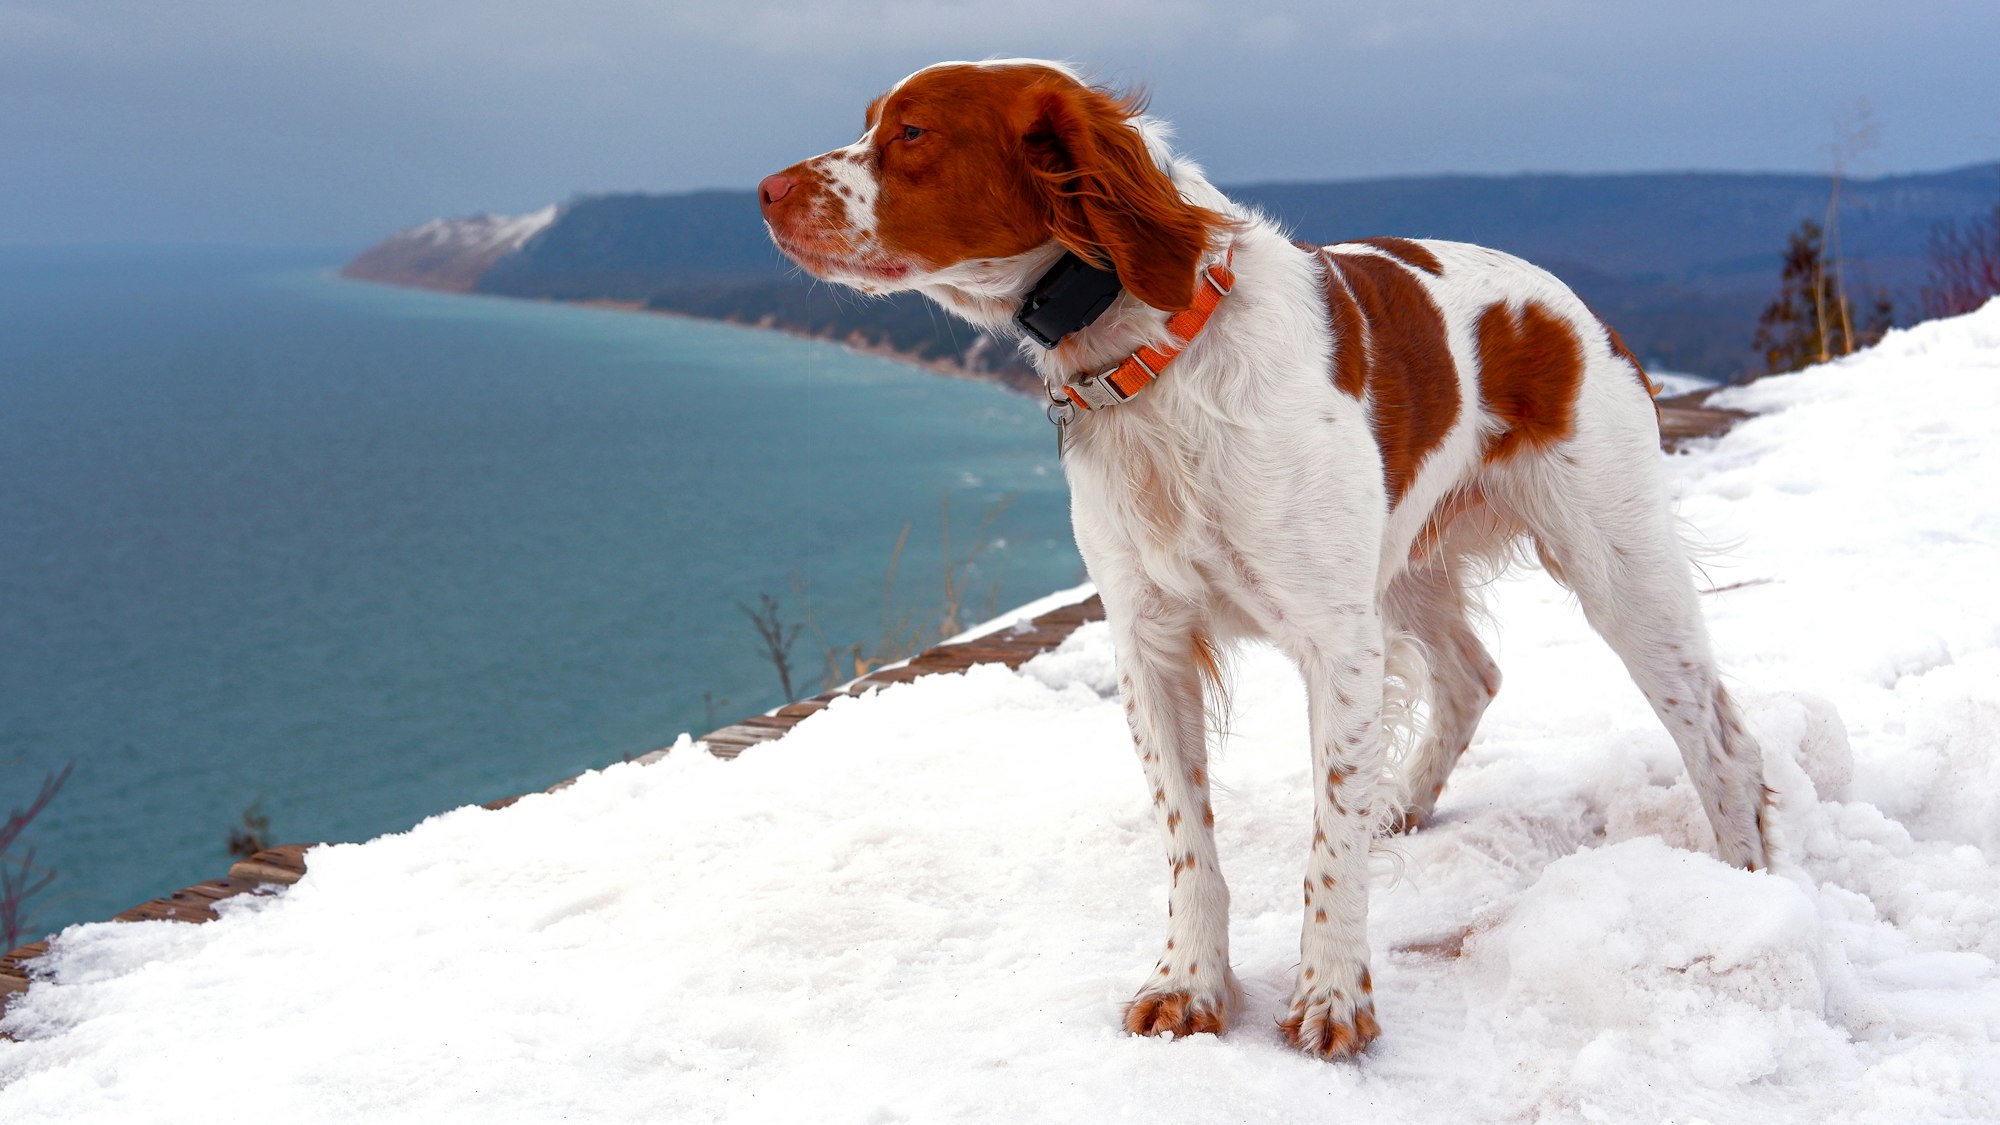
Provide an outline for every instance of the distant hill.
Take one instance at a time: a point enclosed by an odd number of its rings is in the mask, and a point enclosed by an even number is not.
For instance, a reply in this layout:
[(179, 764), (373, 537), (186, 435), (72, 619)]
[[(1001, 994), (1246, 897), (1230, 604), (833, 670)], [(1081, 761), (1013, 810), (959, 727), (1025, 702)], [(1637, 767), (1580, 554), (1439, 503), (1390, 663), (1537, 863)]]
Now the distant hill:
[(343, 276), (448, 291), (471, 291), (502, 259), (517, 252), (525, 242), (555, 221), (561, 208), (551, 206), (524, 216), (481, 215), (454, 219), (438, 219), (396, 233), (357, 256), (342, 269)]
[[(1824, 176), (1673, 172), (1673, 174), (1445, 176), (1310, 183), (1254, 184), (1225, 190), (1288, 224), (1296, 236), (1321, 243), (1384, 234), (1473, 241), (1517, 253), (1559, 274), (1618, 329), (1641, 358), (1663, 368), (1729, 378), (1758, 368), (1749, 346), (1758, 312), (1776, 291), (1779, 257), (1786, 237), (1803, 219), (1823, 217), (1829, 188)], [(436, 221), (392, 236), (345, 267), (346, 276), (420, 286), (559, 300), (605, 299), (885, 347), (918, 358), (979, 370), (1019, 371), (1016, 356), (909, 295), (872, 300), (801, 277), (767, 242), (751, 191), (586, 196), (534, 216)], [(1883, 289), (1908, 309), (1924, 274), (1923, 247), (1933, 224), (1984, 214), (2000, 196), (2000, 165), (1983, 165), (1943, 172), (1848, 181), (1840, 214), (1852, 286)]]

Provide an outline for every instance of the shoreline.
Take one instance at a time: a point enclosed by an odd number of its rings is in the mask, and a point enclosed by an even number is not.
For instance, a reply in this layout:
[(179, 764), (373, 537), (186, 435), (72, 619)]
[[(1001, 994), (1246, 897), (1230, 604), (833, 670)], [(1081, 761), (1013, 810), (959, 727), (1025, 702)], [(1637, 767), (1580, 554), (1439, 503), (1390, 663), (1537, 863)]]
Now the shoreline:
[(738, 320), (705, 317), (676, 310), (651, 307), (642, 302), (605, 298), (593, 298), (577, 300), (554, 298), (503, 298), (536, 300), (546, 303), (572, 305), (671, 318), (703, 323), (726, 324), (747, 329), (776, 332), (800, 340), (831, 344), (854, 352), (891, 360), (919, 368), (931, 373), (962, 380), (989, 383), (1031, 398), (1021, 386), (1011, 383), (998, 373), (976, 371), (949, 360), (923, 357), (882, 344), (840, 339), (777, 323), (755, 323)]
[[(820, 335), (777, 323), (756, 323), (700, 316), (676, 310), (650, 307), (643, 302), (610, 298), (567, 299), (557, 298), (527, 298), (361, 276), (340, 270), (334, 274), (343, 280), (458, 295), (557, 304), (726, 325), (753, 330), (778, 332), (796, 339), (822, 343), (912, 366), (938, 376), (988, 384), (1038, 402), (1039, 383), (1029, 384), (1000, 373), (975, 371), (953, 361), (918, 356), (886, 345)], [(1721, 434), (1742, 417), (1740, 412), (1707, 406), (1707, 398), (1733, 384), (1721, 383), (1671, 395), (1654, 394), (1662, 441), (1667, 451), (1677, 451), (1685, 441)]]
[(776, 332), (796, 339), (829, 344), (860, 353), (913, 366), (930, 373), (959, 380), (986, 383), (1030, 399), (1038, 397), (1028, 385), (1001, 372), (976, 371), (952, 360), (921, 356), (883, 344), (816, 334), (793, 326), (777, 323), (756, 323), (731, 319), (707, 317), (671, 309), (651, 307), (641, 301), (612, 298), (571, 299), (550, 297), (523, 297), (479, 292), (471, 289), (368, 276), (347, 272), (345, 266), (332, 272), (340, 280), (453, 295), (524, 301), (591, 308)]

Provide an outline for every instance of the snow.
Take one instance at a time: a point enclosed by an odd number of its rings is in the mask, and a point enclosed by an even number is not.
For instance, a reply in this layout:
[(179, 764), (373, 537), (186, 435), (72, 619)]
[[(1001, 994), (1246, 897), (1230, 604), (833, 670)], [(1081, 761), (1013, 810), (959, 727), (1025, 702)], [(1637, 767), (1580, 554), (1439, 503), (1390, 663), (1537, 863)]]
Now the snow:
[(1717, 387), (1720, 381), (1709, 376), (1658, 370), (1647, 368), (1646, 373), (1652, 383), (1659, 388), (1657, 396), (1665, 398), (1678, 396)]
[(490, 213), (454, 218), (431, 220), (396, 236), (399, 240), (434, 248), (447, 248), (460, 251), (503, 254), (517, 250), (536, 234), (555, 221), (561, 209), (556, 204), (521, 215), (503, 215)]
[(284, 892), (227, 901), (217, 923), (90, 924), (65, 930), (3, 1025), (19, 1042), (0, 1043), (0, 1122), (854, 1122), (1179, 1120), (1893, 1122), (2000, 1119), (2000, 581), (2000, 301), (1976, 314), (1896, 333), (1869, 354), (1721, 394), (1758, 417), (1670, 462), (1686, 521), (1710, 545), (1703, 578), (1716, 645), (1777, 790), (1775, 873), (1745, 874), (1706, 854), (1707, 830), (1670, 742), (1566, 595), (1538, 575), (1514, 576), (1489, 590), (1506, 684), (1442, 800), (1436, 827), (1386, 846), (1373, 908), (1374, 983), (1384, 1035), (1358, 1063), (1328, 1064), (1286, 1050), (1276, 1030), (1295, 960), (1309, 801), (1301, 686), (1268, 649), (1238, 655), (1235, 717), (1212, 770), (1245, 1007), (1229, 1034), (1165, 1042), (1122, 1034), (1118, 1007), (1153, 966), (1167, 884), (1147, 798), (1127, 744), (1105, 628), (1093, 625), (1016, 673), (990, 665), (836, 702), (785, 737), (724, 764), (683, 743), (655, 765), (617, 765), (499, 812), (460, 808), (393, 837), (315, 850), (306, 880)]

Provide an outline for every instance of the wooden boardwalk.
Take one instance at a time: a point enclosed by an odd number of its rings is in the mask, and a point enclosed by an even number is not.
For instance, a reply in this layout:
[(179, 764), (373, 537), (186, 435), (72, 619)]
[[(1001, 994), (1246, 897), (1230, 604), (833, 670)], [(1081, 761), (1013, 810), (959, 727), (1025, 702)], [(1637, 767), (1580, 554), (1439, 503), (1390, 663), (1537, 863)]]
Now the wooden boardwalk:
[[(1103, 618), (1102, 603), (1095, 596), (1042, 614), (1023, 625), (1002, 629), (965, 642), (937, 645), (902, 663), (871, 673), (841, 687), (720, 728), (698, 739), (715, 756), (729, 760), (751, 746), (777, 739), (839, 697), (856, 695), (933, 674), (962, 671), (976, 664), (998, 663), (1015, 669), (1033, 657), (1055, 649), (1080, 626)], [(307, 843), (272, 847), (232, 866), (225, 878), (203, 882), (149, 901), (116, 915), (114, 921), (160, 920), (202, 922), (216, 919), (215, 902), (264, 887), (289, 885), (304, 877)], [(1704, 406), (1707, 391), (1659, 402), (1663, 446), (1671, 451), (1693, 438), (1721, 435), (1747, 414)], [(29, 963), (48, 950), (47, 939), (24, 945), (0, 957), (0, 1015), (4, 1015), (8, 1000), (29, 988)], [(518, 795), (488, 803), (488, 808), (501, 809), (522, 798)], [(649, 763), (667, 755), (669, 749), (659, 749), (636, 760)], [(551, 793), (572, 784), (573, 778), (549, 788)]]

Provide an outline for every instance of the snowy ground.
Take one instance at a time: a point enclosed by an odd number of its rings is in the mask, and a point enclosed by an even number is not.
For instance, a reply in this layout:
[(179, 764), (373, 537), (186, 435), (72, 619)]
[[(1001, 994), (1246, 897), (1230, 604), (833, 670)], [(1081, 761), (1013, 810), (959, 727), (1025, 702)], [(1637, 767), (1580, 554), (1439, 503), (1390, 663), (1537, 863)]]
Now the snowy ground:
[(1672, 462), (1688, 523), (1721, 550), (1707, 564), (1708, 616), (1779, 793), (1777, 874), (1745, 874), (1717, 863), (1671, 744), (1561, 592), (1534, 575), (1493, 590), (1507, 685), (1444, 797), (1438, 826), (1398, 844), (1403, 874), (1374, 895), (1374, 978), (1384, 1036), (1358, 1064), (1324, 1064), (1285, 1049), (1275, 1028), (1295, 961), (1308, 802), (1301, 688), (1268, 651), (1242, 655), (1233, 733), (1212, 773), (1247, 1009), (1229, 1034), (1169, 1042), (1122, 1035), (1118, 1008), (1153, 964), (1166, 889), (1148, 801), (1129, 751), (1101, 625), (1018, 673), (987, 666), (844, 702), (730, 764), (685, 749), (652, 766), (618, 766), (500, 812), (461, 808), (394, 837), (315, 851), (307, 880), (283, 894), (229, 902), (219, 923), (90, 925), (63, 933), (0, 1042), (0, 1122), (852, 1122), (1188, 1120), (1903, 1122), (2000, 1119), (2000, 407), (2000, 301), (1976, 315), (1897, 334), (1868, 356), (1725, 395), (1760, 417)]
[(1659, 388), (1658, 395), (1663, 398), (1678, 396), (1715, 387), (1719, 381), (1706, 376), (1655, 370), (1649, 368), (1647, 374), (1654, 385)]

